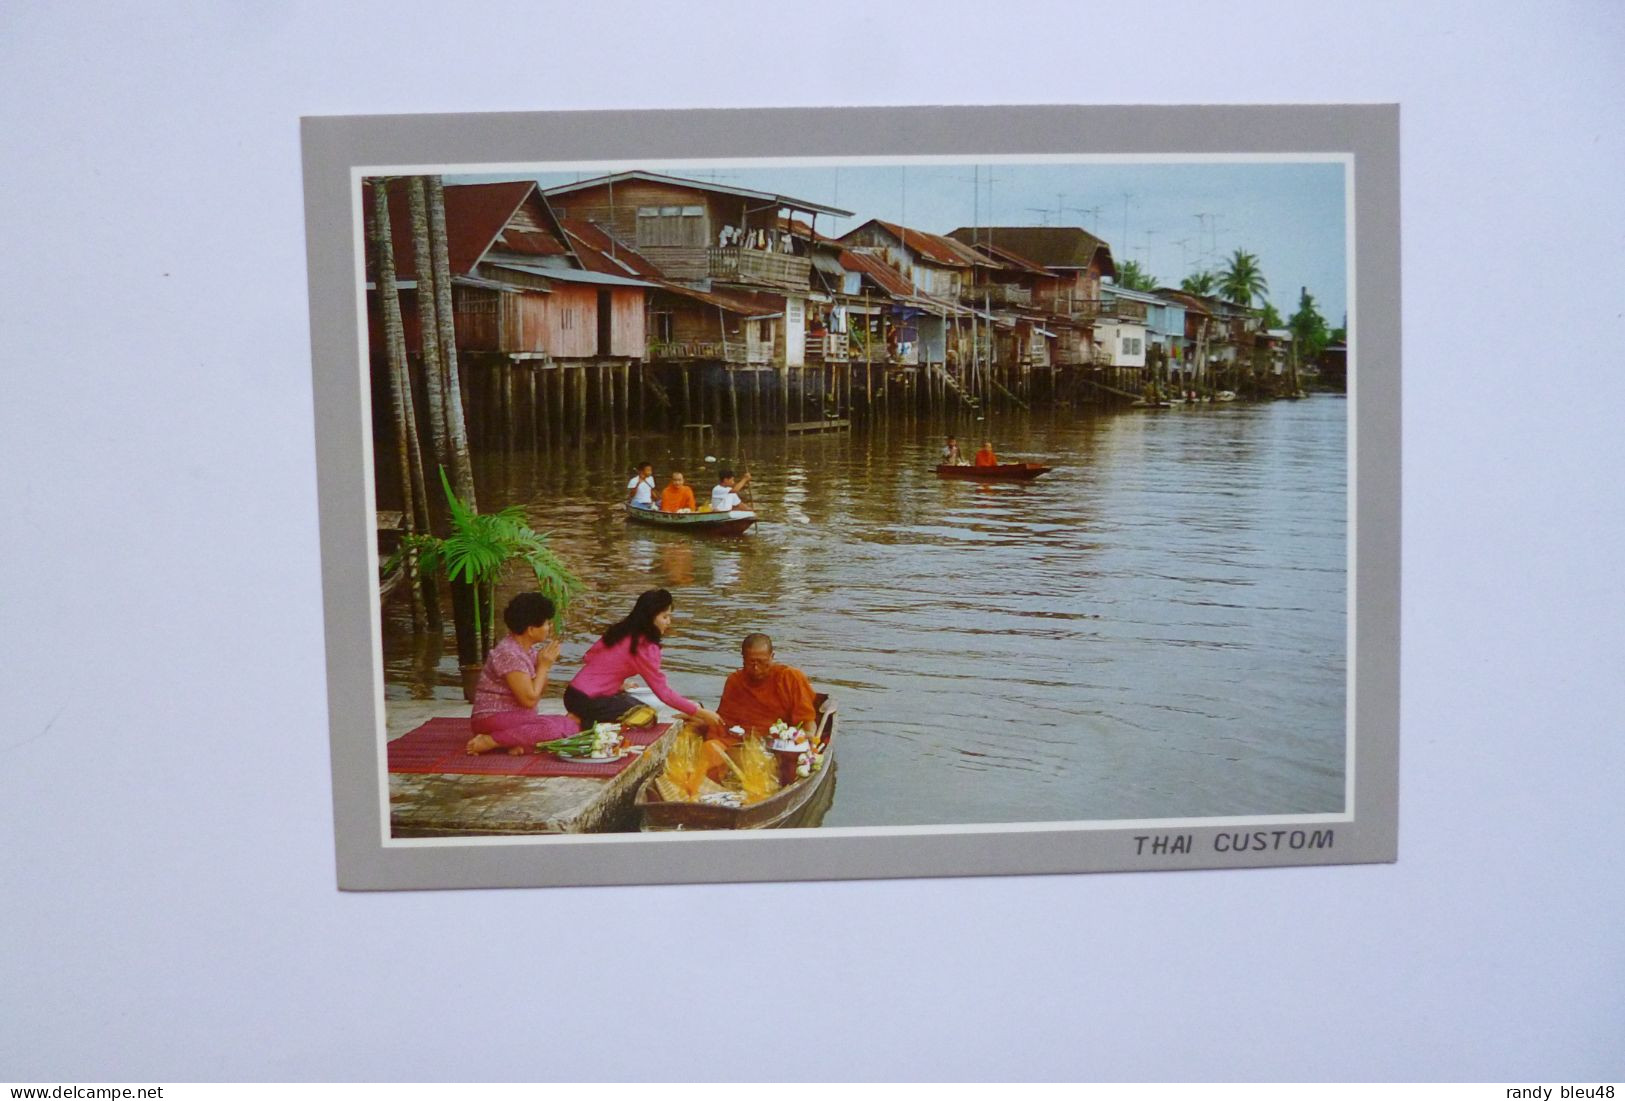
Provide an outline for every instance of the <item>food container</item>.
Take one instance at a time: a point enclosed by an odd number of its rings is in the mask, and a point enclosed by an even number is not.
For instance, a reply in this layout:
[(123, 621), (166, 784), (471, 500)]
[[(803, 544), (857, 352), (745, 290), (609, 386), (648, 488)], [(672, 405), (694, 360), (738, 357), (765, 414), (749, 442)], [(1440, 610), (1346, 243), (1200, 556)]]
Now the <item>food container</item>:
[(776, 761), (778, 770), (778, 776), (781, 786), (787, 786), (797, 780), (797, 767), (803, 753), (798, 749), (781, 749), (775, 747), (772, 751)]

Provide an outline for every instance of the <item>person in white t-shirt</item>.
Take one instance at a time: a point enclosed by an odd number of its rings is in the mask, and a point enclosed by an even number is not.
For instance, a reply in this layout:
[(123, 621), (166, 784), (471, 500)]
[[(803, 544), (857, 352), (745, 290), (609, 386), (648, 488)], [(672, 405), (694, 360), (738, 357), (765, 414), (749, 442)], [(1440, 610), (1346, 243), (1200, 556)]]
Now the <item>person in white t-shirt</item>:
[(652, 464), (645, 462), (637, 466), (637, 472), (627, 484), (629, 504), (636, 508), (654, 509), (653, 493), (654, 481)]
[(712, 490), (710, 505), (712, 512), (726, 512), (739, 508), (741, 499), (736, 490), (743, 488), (750, 482), (750, 473), (746, 474), (736, 482), (734, 474), (731, 470), (724, 469), (720, 472), (719, 483)]

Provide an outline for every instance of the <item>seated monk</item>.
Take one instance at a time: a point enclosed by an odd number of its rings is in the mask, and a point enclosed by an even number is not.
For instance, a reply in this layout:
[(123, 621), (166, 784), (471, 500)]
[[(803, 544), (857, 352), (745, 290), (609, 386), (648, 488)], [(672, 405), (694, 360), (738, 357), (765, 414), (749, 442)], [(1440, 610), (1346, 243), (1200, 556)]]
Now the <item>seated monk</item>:
[(772, 642), (766, 634), (752, 633), (741, 644), (742, 668), (728, 676), (718, 708), (725, 730), (717, 740), (728, 746), (737, 745), (740, 739), (726, 730), (735, 725), (764, 734), (775, 722), (783, 721), (811, 733), (817, 725), (813, 689), (806, 675), (796, 668), (775, 663)]
[(975, 453), (974, 463), (975, 467), (994, 467), (999, 465), (997, 457), (989, 440), (983, 440), (980, 450)]
[(680, 472), (673, 471), (667, 486), (661, 492), (660, 511), (671, 513), (696, 511), (696, 501), (693, 489), (686, 484), (685, 476)]

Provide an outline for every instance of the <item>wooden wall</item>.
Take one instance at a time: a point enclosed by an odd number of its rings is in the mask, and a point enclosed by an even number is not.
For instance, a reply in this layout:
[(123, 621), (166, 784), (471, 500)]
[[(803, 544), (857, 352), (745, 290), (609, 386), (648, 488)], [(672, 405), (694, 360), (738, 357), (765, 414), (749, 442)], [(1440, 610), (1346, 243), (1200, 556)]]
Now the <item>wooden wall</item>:
[(645, 326), (644, 291), (636, 288), (613, 288), (610, 292), (612, 304), (611, 346), (603, 354), (641, 359), (646, 355), (647, 341)]

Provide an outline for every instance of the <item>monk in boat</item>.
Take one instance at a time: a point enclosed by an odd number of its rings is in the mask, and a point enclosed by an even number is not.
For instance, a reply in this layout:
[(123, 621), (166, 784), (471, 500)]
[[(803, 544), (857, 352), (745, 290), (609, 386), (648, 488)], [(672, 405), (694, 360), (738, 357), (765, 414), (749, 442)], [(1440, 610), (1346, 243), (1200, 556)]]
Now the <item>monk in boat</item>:
[(685, 476), (679, 471), (673, 471), (670, 476), (670, 482), (662, 489), (660, 511), (671, 513), (683, 513), (695, 511), (697, 506), (693, 489), (686, 484)]
[(722, 719), (723, 731), (711, 740), (725, 749), (740, 743), (741, 737), (728, 731), (736, 726), (763, 734), (776, 723), (782, 721), (810, 733), (815, 730), (817, 720), (813, 689), (807, 676), (798, 668), (776, 663), (771, 637), (755, 632), (745, 637), (741, 645), (741, 668), (728, 676), (717, 710)]
[(980, 449), (975, 453), (974, 463), (975, 467), (995, 467), (999, 464), (990, 440), (983, 440)]

